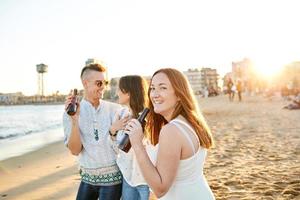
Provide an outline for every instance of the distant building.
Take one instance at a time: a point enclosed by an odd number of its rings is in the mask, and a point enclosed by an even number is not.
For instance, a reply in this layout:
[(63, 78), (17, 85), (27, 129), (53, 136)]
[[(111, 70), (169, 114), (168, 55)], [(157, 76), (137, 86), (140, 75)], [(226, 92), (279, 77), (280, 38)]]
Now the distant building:
[(216, 69), (206, 68), (202, 68), (201, 71), (201, 84), (202, 88), (214, 88), (212, 89), (218, 90), (218, 80), (219, 74), (218, 74)]
[(93, 58), (90, 58), (86, 60), (85, 65), (94, 64), (103, 64), (103, 62), (97, 59)]
[(218, 76), (219, 76), (216, 70), (217, 69), (206, 68), (202, 68), (200, 69), (188, 69), (188, 71), (185, 71), (183, 72), (189, 81), (190, 84), (195, 94), (203, 94), (204, 89), (205, 90), (213, 90), (217, 91), (218, 89)]
[(253, 64), (251, 60), (247, 58), (244, 58), (242, 61), (232, 62), (232, 77), (231, 77), (235, 82), (238, 79), (242, 81), (246, 81), (252, 78), (253, 70)]
[(0, 105), (11, 105), (16, 104), (20, 101), (18, 100), (24, 96), (21, 92), (15, 92), (17, 93), (12, 93), (0, 94)]
[(188, 69), (188, 71), (185, 71), (183, 72), (184, 74), (187, 78), (195, 94), (199, 94), (203, 89), (201, 77), (201, 71), (198, 69)]

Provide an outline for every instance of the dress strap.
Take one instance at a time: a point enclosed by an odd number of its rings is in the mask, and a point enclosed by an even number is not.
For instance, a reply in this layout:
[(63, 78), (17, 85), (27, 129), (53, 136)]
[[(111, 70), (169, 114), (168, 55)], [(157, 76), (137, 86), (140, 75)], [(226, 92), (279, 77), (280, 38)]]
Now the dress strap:
[(180, 124), (176, 122), (180, 122), (180, 120), (173, 120), (169, 122), (173, 124), (177, 127), (177, 128), (181, 130), (181, 131), (185, 136), (191, 145), (194, 153), (195, 155), (196, 151), (194, 145), (190, 137), (186, 131), (186, 130), (181, 127), (183, 126), (180, 126)]
[(182, 120), (178, 119), (173, 119), (175, 120), (171, 120), (177, 122), (183, 125), (189, 129), (195, 136), (199, 144), (200, 142), (198, 136), (195, 131), (189, 124)]

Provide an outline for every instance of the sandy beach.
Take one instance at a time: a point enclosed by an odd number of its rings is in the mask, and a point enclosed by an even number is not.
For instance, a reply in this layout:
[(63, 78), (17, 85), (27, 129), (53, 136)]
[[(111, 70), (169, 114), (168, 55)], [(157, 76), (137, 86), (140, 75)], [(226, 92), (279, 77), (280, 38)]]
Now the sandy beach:
[(5, 160), (0, 162), (0, 199), (37, 199), (75, 199), (78, 186), (79, 186), (79, 179), (76, 161), (76, 158), (70, 154), (62, 142), (58, 142), (49, 145), (36, 151), (20, 156)]
[[(289, 103), (278, 97), (272, 100), (261, 97), (244, 97), (244, 102), (230, 102), (226, 96), (204, 99), (199, 99), (200, 107), (212, 130), (215, 140), (215, 148), (209, 151), (205, 166), (205, 175), (209, 184), (218, 200), (263, 199), (269, 200), (300, 199), (300, 110), (286, 110), (281, 108)], [(6, 160), (0, 161), (0, 199), (75, 199), (79, 183), (79, 178), (76, 161), (76, 157), (72, 156), (64, 146), (62, 142), (58, 142), (33, 152)]]
[[(200, 104), (204, 113), (215, 136), (216, 146), (208, 155), (206, 164), (205, 173), (209, 183), (215, 194), (217, 199), (267, 199), (300, 199), (300, 110), (288, 110), (281, 108), (289, 102), (285, 102), (280, 98), (276, 98), (271, 101), (260, 97), (246, 97), (245, 102), (228, 102), (226, 98), (222, 97), (201, 101)], [(219, 102), (223, 99), (222, 103)]]

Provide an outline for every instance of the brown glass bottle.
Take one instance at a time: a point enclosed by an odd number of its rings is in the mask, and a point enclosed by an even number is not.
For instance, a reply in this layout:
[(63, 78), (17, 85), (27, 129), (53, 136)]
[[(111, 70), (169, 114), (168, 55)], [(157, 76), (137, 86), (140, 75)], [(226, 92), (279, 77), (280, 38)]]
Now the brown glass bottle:
[(71, 102), (68, 106), (66, 110), (67, 114), (71, 116), (75, 114), (77, 110), (76, 100), (77, 98), (77, 93), (78, 95), (77, 90), (78, 89), (74, 89), (73, 92), (73, 97)]
[[(128, 152), (130, 150), (131, 146), (130, 139), (129, 140), (129, 135), (127, 134), (125, 134), (121, 140), (118, 146), (119, 148), (125, 152)], [(145, 119), (150, 110), (147, 108), (146, 107), (137, 119), (141, 124), (144, 130), (145, 123)]]

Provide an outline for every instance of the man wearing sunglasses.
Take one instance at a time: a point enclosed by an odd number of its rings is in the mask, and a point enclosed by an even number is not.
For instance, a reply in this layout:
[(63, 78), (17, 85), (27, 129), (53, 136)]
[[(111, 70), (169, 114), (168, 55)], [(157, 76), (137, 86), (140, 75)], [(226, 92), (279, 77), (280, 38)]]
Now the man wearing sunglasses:
[[(108, 82), (105, 78), (105, 73), (106, 69), (100, 64), (91, 64), (84, 67), (81, 72), (81, 79), (84, 89), (84, 96), (80, 103), (77, 103), (77, 110), (75, 115), (70, 116), (64, 113), (64, 141), (72, 154), (78, 156), (80, 168), (81, 181), (77, 195), (77, 200), (94, 200), (98, 199), (111, 200), (119, 200), (121, 196), (122, 182), (122, 176), (116, 163), (116, 159), (115, 154), (109, 144), (107, 138), (109, 135), (109, 129), (116, 112), (122, 107), (117, 104), (102, 100), (105, 89)], [(73, 97), (69, 96), (65, 103), (65, 109), (70, 104)]]

